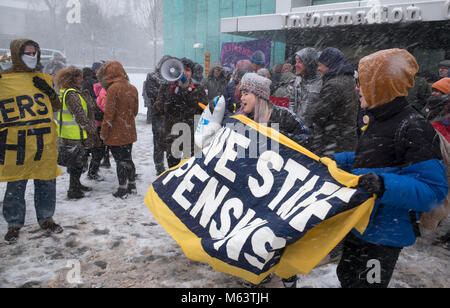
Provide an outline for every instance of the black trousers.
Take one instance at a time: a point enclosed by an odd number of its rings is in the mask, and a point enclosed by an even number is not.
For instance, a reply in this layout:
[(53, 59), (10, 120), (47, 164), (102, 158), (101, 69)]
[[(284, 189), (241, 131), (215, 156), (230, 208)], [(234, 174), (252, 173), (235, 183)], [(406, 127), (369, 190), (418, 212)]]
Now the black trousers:
[(136, 172), (135, 165), (132, 159), (132, 151), (133, 143), (128, 145), (118, 146), (111, 146), (110, 149), (116, 163), (117, 169), (117, 175), (119, 183), (122, 186), (127, 184), (127, 182), (135, 182), (136, 178)]
[(337, 275), (341, 284), (342, 288), (387, 288), (391, 279), (399, 256), (402, 248), (378, 245), (365, 242), (350, 233), (345, 239), (343, 245), (343, 254), (337, 269)]
[(153, 158), (156, 170), (157, 175), (159, 175), (165, 171), (164, 158), (164, 144), (161, 144), (161, 135), (163, 134), (164, 124), (164, 118), (160, 116), (152, 116), (152, 125), (153, 139), (154, 149)]
[[(95, 148), (91, 149), (91, 153), (92, 155), (88, 173), (89, 176), (93, 176), (97, 175), (98, 172), (101, 164), (101, 160), (105, 157), (106, 149), (107, 149), (105, 145), (104, 145), (102, 140), (100, 147)], [(99, 127), (98, 126), (97, 131), (99, 137), (100, 139), (101, 128)]]

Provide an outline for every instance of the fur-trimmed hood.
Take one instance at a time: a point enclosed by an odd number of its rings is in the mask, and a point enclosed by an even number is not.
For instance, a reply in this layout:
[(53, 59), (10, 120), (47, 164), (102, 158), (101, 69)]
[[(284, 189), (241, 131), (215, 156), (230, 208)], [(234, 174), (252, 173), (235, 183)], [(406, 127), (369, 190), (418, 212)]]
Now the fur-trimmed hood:
[(38, 69), (31, 69), (27, 67), (21, 58), (24, 53), (25, 45), (31, 45), (35, 46), (37, 53), (38, 59), (38, 63), (37, 67), (39, 67), (41, 55), (40, 47), (38, 43), (32, 40), (28, 39), (16, 39), (18, 40), (13, 40), (10, 44), (11, 57), (12, 63), (12, 67), (2, 72), (2, 74), (14, 73), (29, 72), (34, 72)]
[(103, 65), (99, 70), (97, 74), (98, 79), (102, 85), (103, 88), (107, 90), (113, 83), (118, 82), (128, 82), (129, 78), (122, 64), (117, 61), (111, 61), (113, 62), (108, 62)]

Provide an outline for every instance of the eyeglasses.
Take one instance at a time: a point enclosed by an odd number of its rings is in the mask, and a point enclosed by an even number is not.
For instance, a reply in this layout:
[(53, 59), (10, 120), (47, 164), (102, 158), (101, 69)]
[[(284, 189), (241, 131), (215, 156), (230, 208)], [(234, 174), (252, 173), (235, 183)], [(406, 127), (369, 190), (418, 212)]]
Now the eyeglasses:
[(36, 52), (24, 52), (24, 54), (29, 56), (33, 57), (38, 53)]

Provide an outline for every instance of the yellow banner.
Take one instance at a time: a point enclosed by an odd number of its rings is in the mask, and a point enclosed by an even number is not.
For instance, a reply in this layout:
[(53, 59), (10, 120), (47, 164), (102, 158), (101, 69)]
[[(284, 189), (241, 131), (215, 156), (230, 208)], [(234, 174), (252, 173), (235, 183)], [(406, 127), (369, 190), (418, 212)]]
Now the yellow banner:
[(363, 233), (368, 224), (375, 198), (357, 187), (359, 176), (353, 175), (337, 168), (336, 162), (325, 158), (320, 158), (273, 129), (258, 124), (242, 116), (234, 116), (216, 136), (210, 146), (197, 155), (163, 174), (151, 185), (144, 202), (157, 220), (178, 243), (187, 257), (195, 261), (206, 262), (216, 270), (240, 277), (257, 284), (273, 272), (284, 279), (299, 273), (307, 274), (354, 228)]
[(53, 180), (63, 173), (57, 166), (57, 129), (53, 117), (53, 110), (49, 98), (34, 86), (32, 79), (35, 75), (45, 79), (50, 86), (52, 82), (49, 75), (38, 73), (16, 73), (12, 74), (4, 74), (0, 80), (0, 182), (7, 182), (32, 179)]

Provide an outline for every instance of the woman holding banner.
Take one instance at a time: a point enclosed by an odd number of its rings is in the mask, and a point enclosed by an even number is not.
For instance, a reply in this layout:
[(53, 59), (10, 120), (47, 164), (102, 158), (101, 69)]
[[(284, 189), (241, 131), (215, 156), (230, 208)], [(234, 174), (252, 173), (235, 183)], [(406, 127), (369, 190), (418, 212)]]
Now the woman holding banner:
[(359, 74), (361, 97), (361, 107), (367, 109), (366, 125), (357, 145), (356, 152), (336, 154), (335, 158), (340, 168), (362, 176), (359, 181), (359, 187), (378, 197), (367, 228), (362, 235), (354, 230), (349, 234), (344, 242), (343, 255), (337, 269), (337, 274), (342, 286), (349, 288), (385, 288), (389, 285), (394, 269), (402, 248), (413, 245), (419, 233), (417, 213), (430, 211), (439, 206), (446, 197), (448, 190), (445, 167), (441, 161), (440, 141), (433, 127), (409, 105), (405, 98), (414, 85), (414, 76), (420, 69), (414, 57), (406, 50), (391, 49), (381, 51), (363, 58), (359, 65)]
[(271, 80), (253, 73), (248, 73), (242, 78), (240, 88), (242, 105), (240, 113), (245, 115), (257, 122), (265, 125), (278, 124), (281, 133), (301, 144), (307, 137), (309, 130), (297, 116), (286, 108), (279, 107), (274, 105), (270, 102), (270, 92)]

